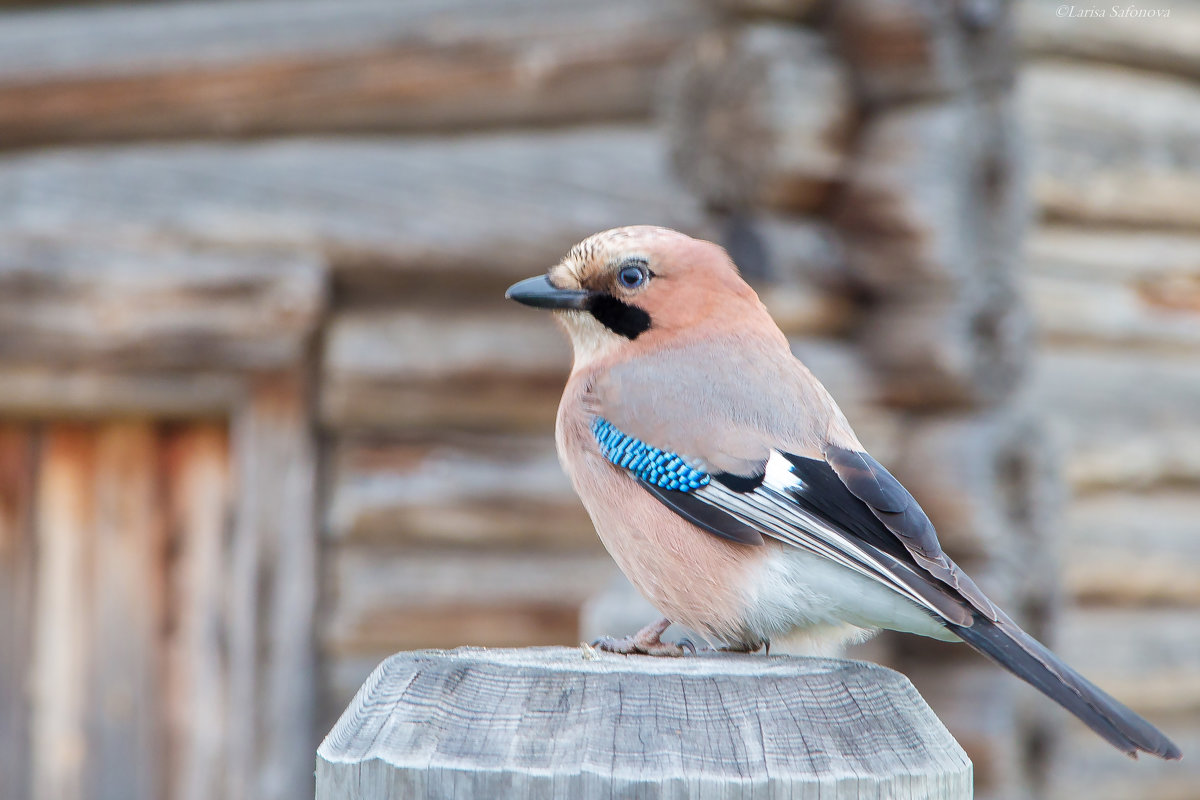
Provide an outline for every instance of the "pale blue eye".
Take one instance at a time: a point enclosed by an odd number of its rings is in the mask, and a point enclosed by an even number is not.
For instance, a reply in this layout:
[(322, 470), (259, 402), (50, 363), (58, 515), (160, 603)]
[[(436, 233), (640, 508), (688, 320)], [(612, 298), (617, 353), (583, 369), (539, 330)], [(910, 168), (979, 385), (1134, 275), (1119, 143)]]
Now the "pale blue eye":
[(620, 283), (626, 288), (635, 288), (641, 285), (645, 282), (647, 276), (645, 268), (638, 266), (628, 266), (621, 269), (618, 275)]

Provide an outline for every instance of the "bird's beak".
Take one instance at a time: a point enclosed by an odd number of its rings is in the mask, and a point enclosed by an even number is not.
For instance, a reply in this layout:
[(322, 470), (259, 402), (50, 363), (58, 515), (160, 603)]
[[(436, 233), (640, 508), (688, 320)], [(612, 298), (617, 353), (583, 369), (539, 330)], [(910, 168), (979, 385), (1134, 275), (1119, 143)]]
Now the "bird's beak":
[(554, 286), (544, 274), (523, 280), (509, 287), (505, 295), (506, 299), (510, 299), (532, 307), (551, 309), (584, 309), (590, 293), (580, 290), (562, 289)]

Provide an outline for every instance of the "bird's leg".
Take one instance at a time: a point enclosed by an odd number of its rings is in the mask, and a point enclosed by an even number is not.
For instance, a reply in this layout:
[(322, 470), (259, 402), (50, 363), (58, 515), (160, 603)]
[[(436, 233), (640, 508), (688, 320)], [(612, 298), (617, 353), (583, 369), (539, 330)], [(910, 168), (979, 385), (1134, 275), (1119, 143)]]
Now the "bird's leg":
[(739, 653), (755, 653), (761, 650), (765, 647), (767, 656), (769, 654), (770, 644), (769, 640), (763, 640), (756, 643), (739, 642), (720, 647), (720, 652)]
[(607, 636), (593, 641), (592, 646), (602, 651), (625, 654), (641, 654), (655, 656), (679, 657), (695, 650), (694, 646), (661, 641), (661, 636), (670, 625), (672, 620), (664, 618), (646, 626), (632, 635), (619, 638)]

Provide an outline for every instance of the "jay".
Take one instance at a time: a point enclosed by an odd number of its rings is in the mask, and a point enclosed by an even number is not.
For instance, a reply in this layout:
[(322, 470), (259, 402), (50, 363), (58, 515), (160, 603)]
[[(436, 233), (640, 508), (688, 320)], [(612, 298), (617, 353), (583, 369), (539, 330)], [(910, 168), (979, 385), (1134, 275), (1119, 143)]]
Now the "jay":
[(572, 341), (574, 362), (556, 418), (558, 454), (604, 545), (631, 582), (666, 617), (629, 637), (598, 641), (602, 649), (628, 654), (683, 655), (683, 646), (659, 638), (673, 621), (738, 650), (748, 651), (798, 633), (829, 644), (861, 640), (882, 628), (966, 643), (1062, 705), (1114, 746), (1133, 756), (1141, 751), (1172, 760), (1181, 752), (1162, 732), (1078, 674), (1020, 628), (943, 552), (930, 521), (911, 494), (863, 447), (830, 394), (790, 350), (787, 340), (722, 248), (661, 227), (636, 226), (605, 231), (582, 241), (545, 275), (518, 282), (505, 295), (521, 304), (553, 310)]

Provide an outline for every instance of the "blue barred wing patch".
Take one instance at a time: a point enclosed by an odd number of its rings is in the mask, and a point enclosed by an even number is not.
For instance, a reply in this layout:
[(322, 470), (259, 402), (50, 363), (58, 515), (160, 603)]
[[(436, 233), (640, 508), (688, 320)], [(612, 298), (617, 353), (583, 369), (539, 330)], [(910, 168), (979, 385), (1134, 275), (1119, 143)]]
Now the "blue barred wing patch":
[(650, 446), (638, 439), (626, 434), (601, 417), (596, 417), (592, 425), (592, 430), (602, 453), (610, 462), (631, 472), (641, 480), (660, 488), (685, 492), (701, 488), (710, 482), (710, 476), (704, 471), (691, 466), (679, 455)]

